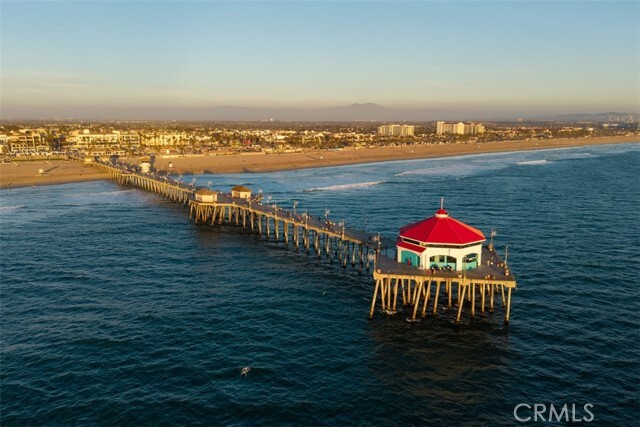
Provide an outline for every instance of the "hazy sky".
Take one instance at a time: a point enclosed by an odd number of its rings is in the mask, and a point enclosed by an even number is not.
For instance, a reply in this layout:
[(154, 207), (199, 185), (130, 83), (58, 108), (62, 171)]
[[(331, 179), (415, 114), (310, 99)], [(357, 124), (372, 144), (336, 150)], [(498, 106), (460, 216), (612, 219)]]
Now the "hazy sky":
[(370, 102), (389, 107), (455, 108), (563, 112), (638, 111), (640, 94), (640, 2), (596, 1), (497, 1), (418, 1), (406, 2), (358, 1), (289, 1), (285, 2), (157, 1), (1, 1), (1, 104), (4, 118), (29, 110), (55, 112), (57, 108), (84, 107), (138, 108), (143, 107), (205, 107), (226, 105), (270, 107), (324, 107)]

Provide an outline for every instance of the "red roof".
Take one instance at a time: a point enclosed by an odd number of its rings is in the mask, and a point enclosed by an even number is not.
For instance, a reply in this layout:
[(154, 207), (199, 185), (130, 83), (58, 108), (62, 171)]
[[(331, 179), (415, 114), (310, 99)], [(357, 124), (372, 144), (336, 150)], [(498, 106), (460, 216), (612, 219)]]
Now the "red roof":
[(397, 246), (402, 248), (407, 249), (420, 254), (426, 250), (426, 247), (424, 247), (413, 244), (406, 242), (401, 241), (403, 240), (398, 239), (396, 245), (397, 243)]
[(400, 229), (400, 237), (409, 238), (420, 242), (432, 244), (464, 245), (474, 243), (482, 242), (486, 240), (484, 234), (479, 230), (463, 223), (449, 216), (447, 212), (443, 209), (439, 209), (434, 216), (418, 222), (405, 226)]

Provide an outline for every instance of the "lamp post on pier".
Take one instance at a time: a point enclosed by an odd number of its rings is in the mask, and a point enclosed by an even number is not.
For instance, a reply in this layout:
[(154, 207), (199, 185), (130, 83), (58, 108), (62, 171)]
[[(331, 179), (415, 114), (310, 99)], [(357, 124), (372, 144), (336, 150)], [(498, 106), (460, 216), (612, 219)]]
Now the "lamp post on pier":
[(366, 268), (367, 266), (367, 272), (369, 269), (369, 263), (372, 262), (373, 262), (374, 266), (374, 271), (376, 267), (376, 254), (372, 251), (371, 251), (367, 254), (367, 258), (368, 262)]
[(381, 240), (381, 235), (382, 234), (378, 233), (371, 238), (371, 239), (375, 244), (376, 242), (376, 248), (374, 258), (375, 263), (374, 264), (374, 269), (377, 268), (379, 255), (380, 254)]
[(505, 257), (504, 261), (505, 273), (506, 276), (509, 276), (510, 272), (509, 273), (508, 262), (508, 245), (506, 245), (505, 248)]

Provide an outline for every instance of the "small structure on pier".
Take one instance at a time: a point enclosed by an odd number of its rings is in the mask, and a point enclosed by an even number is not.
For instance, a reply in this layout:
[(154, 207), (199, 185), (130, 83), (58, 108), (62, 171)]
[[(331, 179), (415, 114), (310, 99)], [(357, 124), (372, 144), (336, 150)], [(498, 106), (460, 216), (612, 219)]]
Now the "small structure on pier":
[(479, 230), (451, 217), (441, 204), (440, 209), (431, 217), (401, 228), (397, 241), (397, 261), (421, 269), (444, 269), (452, 271), (474, 269), (481, 263), (482, 245), (486, 240), (484, 234)]
[(251, 197), (251, 189), (245, 186), (239, 185), (237, 185), (232, 188), (232, 197), (236, 197), (244, 199), (250, 199)]
[(195, 200), (204, 203), (213, 203), (217, 201), (217, 192), (210, 190), (206, 188), (201, 188), (195, 192)]

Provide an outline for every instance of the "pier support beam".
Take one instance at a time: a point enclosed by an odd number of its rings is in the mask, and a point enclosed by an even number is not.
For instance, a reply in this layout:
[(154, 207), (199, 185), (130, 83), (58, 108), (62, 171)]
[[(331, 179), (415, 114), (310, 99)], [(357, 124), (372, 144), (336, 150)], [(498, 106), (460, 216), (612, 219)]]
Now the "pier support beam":
[(511, 301), (512, 288), (510, 287), (509, 286), (508, 293), (507, 306), (505, 314), (505, 324), (508, 324), (509, 322), (510, 317)]
[(461, 287), (462, 291), (462, 293), (459, 297), (459, 301), (458, 310), (456, 318), (456, 323), (459, 323), (462, 311), (462, 309), (464, 302), (465, 294), (467, 291), (468, 286), (463, 284)]
[(370, 311), (370, 313), (369, 318), (373, 317), (373, 313), (374, 313), (377, 295), (381, 284), (381, 279), (377, 279), (376, 282), (373, 296)]

